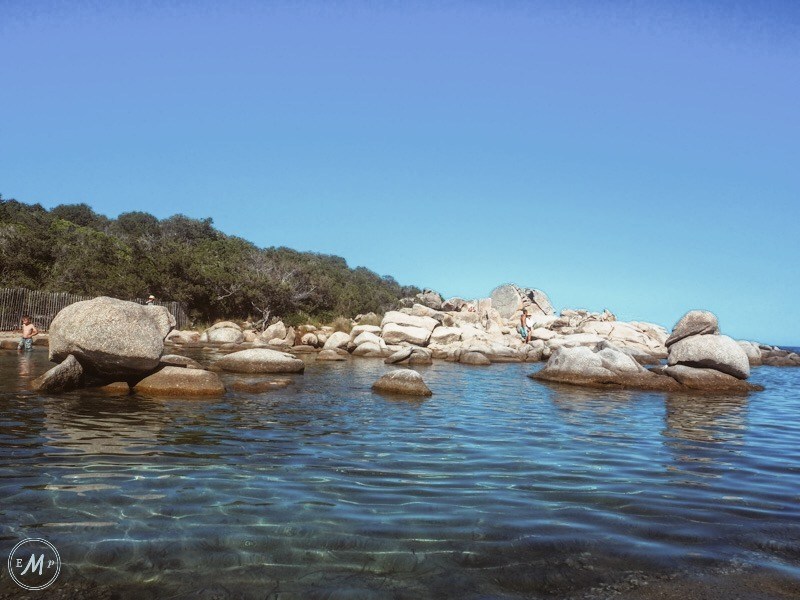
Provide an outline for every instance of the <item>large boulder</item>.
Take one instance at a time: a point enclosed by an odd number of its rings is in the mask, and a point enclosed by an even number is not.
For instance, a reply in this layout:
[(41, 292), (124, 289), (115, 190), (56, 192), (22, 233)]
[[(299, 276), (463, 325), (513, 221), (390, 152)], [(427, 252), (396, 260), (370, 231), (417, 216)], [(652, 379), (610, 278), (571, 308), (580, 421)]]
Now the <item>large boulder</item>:
[(167, 366), (137, 382), (134, 388), (135, 393), (152, 396), (185, 397), (217, 397), (225, 394), (225, 388), (217, 374), (206, 370), (172, 366)]
[(157, 367), (164, 348), (164, 339), (175, 325), (175, 319), (166, 308), (154, 305), (148, 306), (107, 297), (99, 297), (91, 300), (77, 302), (62, 309), (53, 320), (49, 328), (50, 340), (49, 356), (51, 361), (61, 363), (72, 353), (86, 372), (105, 376), (136, 375), (147, 373)]
[(709, 311), (699, 310), (693, 310), (686, 313), (676, 324), (670, 336), (666, 339), (665, 344), (668, 347), (688, 337), (698, 335), (709, 335), (719, 333), (719, 327), (717, 317)]
[(32, 386), (34, 391), (49, 393), (57, 393), (66, 392), (81, 387), (83, 380), (83, 369), (81, 365), (73, 355), (69, 355), (64, 361), (33, 381)]
[(450, 344), (461, 340), (462, 332), (460, 328), (454, 327), (437, 327), (431, 332), (430, 341), (432, 343), (444, 345)]
[(548, 297), (543, 291), (529, 288), (521, 288), (513, 284), (506, 284), (497, 287), (491, 293), (491, 306), (505, 319), (512, 319), (523, 309), (527, 309), (529, 314), (535, 317), (539, 315), (554, 315), (555, 311)]
[(304, 371), (305, 363), (291, 354), (264, 348), (253, 348), (232, 353), (217, 360), (213, 365), (219, 368), (228, 371), (242, 373), (299, 373)]
[(215, 329), (210, 329), (205, 332), (207, 341), (209, 342), (238, 344), (243, 342), (245, 337), (241, 329), (237, 327), (219, 327)]
[(335, 350), (339, 348), (345, 348), (350, 341), (350, 334), (343, 332), (333, 332), (327, 339), (324, 344), (323, 348), (326, 350)]
[(388, 344), (398, 344), (404, 342), (420, 346), (425, 345), (428, 341), (431, 335), (431, 331), (424, 328), (413, 326), (405, 326), (391, 322), (384, 325), (382, 332), (383, 340)]
[(432, 392), (424, 382), (420, 374), (415, 371), (407, 369), (398, 369), (386, 374), (381, 377), (373, 384), (372, 389), (381, 392), (415, 396), (431, 396)]
[(388, 311), (385, 315), (380, 325), (384, 330), (387, 324), (391, 324), (416, 327), (428, 330), (430, 332), (439, 325), (439, 321), (429, 316), (417, 316), (397, 311)]
[(287, 335), (287, 329), (285, 325), (282, 321), (279, 321), (267, 327), (261, 334), (261, 339), (267, 342), (269, 342), (274, 339), (284, 340)]
[(750, 373), (749, 361), (746, 353), (736, 341), (725, 335), (705, 334), (701, 335), (692, 335), (672, 344), (669, 349), (668, 366), (683, 365), (700, 368), (710, 368), (740, 379), (746, 379)]

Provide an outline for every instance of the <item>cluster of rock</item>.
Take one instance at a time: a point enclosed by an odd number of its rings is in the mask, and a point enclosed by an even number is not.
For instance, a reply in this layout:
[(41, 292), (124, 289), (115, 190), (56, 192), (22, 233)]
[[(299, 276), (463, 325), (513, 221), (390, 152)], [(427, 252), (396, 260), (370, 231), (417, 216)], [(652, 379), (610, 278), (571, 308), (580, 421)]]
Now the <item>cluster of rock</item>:
[(531, 376), (538, 380), (597, 387), (615, 386), (649, 390), (697, 392), (745, 392), (762, 389), (746, 382), (750, 374), (750, 361), (741, 344), (720, 333), (716, 316), (707, 311), (691, 311), (680, 319), (665, 343), (667, 350), (667, 365), (646, 368), (627, 353), (606, 340), (593, 347), (562, 347), (553, 354), (543, 369)]
[[(559, 347), (593, 347), (603, 341), (610, 341), (641, 363), (656, 363), (667, 356), (665, 343), (668, 331), (658, 325), (640, 322), (620, 322), (608, 311), (565, 310), (557, 315), (546, 294), (539, 290), (506, 285), (495, 288), (490, 298), (475, 300), (452, 298), (445, 300), (429, 289), (418, 295), (411, 306), (388, 312), (379, 320), (375, 314), (359, 315), (349, 332), (305, 325), (295, 329), (277, 321), (261, 333), (245, 329), (232, 322), (217, 323), (195, 338), (187, 332), (172, 332), (166, 341), (181, 344), (217, 344), (227, 350), (260, 347), (286, 350), (295, 354), (317, 352), (317, 360), (343, 360), (350, 356), (384, 358), (390, 363), (405, 361), (411, 364), (428, 364), (433, 358), (473, 365), (486, 365), (497, 362), (534, 362), (548, 359)], [(524, 309), (537, 323), (527, 344), (517, 330)], [(402, 359), (396, 359), (409, 349), (413, 351)]]
[[(49, 338), (49, 358), (59, 364), (34, 381), (34, 389), (44, 392), (57, 393), (84, 387), (98, 387), (116, 390), (124, 388), (146, 395), (173, 396), (218, 396), (225, 393), (225, 388), (217, 373), (206, 369), (190, 358), (164, 353), (164, 341), (176, 323), (173, 316), (162, 306), (148, 306), (106, 297), (100, 297), (70, 305), (58, 313), (50, 325)], [(226, 355), (212, 365), (218, 370), (251, 373), (295, 373), (304, 371), (304, 363), (293, 355), (266, 348), (255, 348)], [(238, 339), (230, 334), (239, 327), (231, 323), (215, 325), (212, 329), (227, 339)]]

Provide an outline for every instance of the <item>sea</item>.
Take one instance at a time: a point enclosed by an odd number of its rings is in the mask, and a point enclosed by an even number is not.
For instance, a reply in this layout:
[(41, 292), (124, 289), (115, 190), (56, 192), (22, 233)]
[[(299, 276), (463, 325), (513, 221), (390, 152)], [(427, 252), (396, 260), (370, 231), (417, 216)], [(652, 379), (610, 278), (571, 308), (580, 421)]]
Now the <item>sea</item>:
[[(800, 368), (755, 367), (750, 380), (766, 389), (746, 396), (704, 396), (582, 388), (542, 383), (528, 378), (541, 364), (504, 364), (476, 367), (441, 362), (417, 368), (434, 394), (424, 400), (373, 393), (371, 383), (392, 368), (379, 360), (354, 358), (344, 363), (319, 363), (307, 356), (307, 368), (286, 387), (256, 394), (233, 391), (233, 383), (268, 379), (273, 376), (222, 375), (230, 391), (218, 399), (114, 397), (87, 390), (57, 395), (30, 392), (31, 380), (49, 368), (46, 351), (37, 347), (29, 355), (0, 350), (0, 598), (384, 599), (651, 598), (800, 598)], [(25, 590), (12, 577), (5, 563), (19, 543), (30, 538), (46, 540), (58, 551), (60, 573), (41, 591)], [(214, 351), (194, 349), (192, 356), (209, 365), (217, 356)]]

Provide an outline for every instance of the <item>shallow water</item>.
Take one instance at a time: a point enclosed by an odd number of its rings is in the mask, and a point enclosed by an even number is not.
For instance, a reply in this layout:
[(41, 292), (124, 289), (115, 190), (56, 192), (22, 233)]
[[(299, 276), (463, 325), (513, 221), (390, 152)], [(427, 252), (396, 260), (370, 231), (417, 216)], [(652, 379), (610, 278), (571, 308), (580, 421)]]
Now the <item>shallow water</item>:
[[(76, 582), (94, 582), (122, 598), (490, 598), (581, 597), (632, 576), (656, 578), (672, 574), (766, 572), (794, 586), (800, 579), (800, 369), (760, 367), (751, 377), (768, 390), (745, 397), (702, 398), (654, 393), (599, 391), (541, 384), (526, 377), (537, 365), (513, 364), (477, 368), (441, 363), (419, 369), (435, 396), (421, 401), (376, 395), (369, 387), (388, 367), (378, 360), (356, 359), (346, 363), (310, 363), (289, 387), (255, 395), (231, 392), (219, 400), (163, 400), (140, 397), (111, 398), (85, 392), (46, 397), (27, 392), (30, 380), (48, 368), (46, 352), (38, 348), (29, 356), (0, 352), (0, 565), (16, 542), (26, 537), (44, 537), (56, 545), (65, 567), (52, 592)], [(14, 588), (3, 574), (0, 592)]]

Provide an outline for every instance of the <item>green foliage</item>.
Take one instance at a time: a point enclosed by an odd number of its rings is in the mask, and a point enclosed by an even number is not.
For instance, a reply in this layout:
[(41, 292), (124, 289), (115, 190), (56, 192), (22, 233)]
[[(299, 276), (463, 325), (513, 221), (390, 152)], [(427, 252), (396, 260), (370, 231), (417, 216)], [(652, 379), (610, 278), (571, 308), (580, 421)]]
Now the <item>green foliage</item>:
[[(264, 319), (282, 317), (286, 323), (328, 322), (335, 316), (372, 312), (381, 313), (394, 307), (398, 299), (420, 292), (418, 288), (400, 285), (391, 277), (381, 277), (363, 266), (350, 270), (344, 258), (275, 247), (262, 249), (245, 240), (216, 230), (211, 219), (198, 220), (177, 214), (162, 221), (145, 212), (127, 212), (112, 220), (96, 213), (86, 204), (60, 205), (49, 211), (38, 204), (30, 205), (0, 197), (0, 287), (21, 286), (45, 290), (125, 298), (144, 297), (151, 292), (161, 299), (181, 301), (195, 320), (209, 322), (221, 319)], [(350, 320), (343, 317), (341, 327), (351, 330)]]

